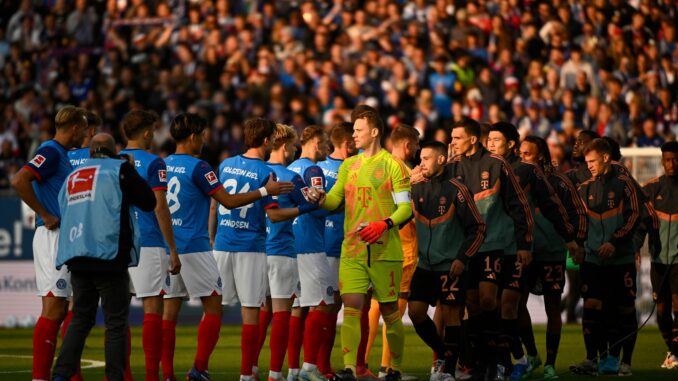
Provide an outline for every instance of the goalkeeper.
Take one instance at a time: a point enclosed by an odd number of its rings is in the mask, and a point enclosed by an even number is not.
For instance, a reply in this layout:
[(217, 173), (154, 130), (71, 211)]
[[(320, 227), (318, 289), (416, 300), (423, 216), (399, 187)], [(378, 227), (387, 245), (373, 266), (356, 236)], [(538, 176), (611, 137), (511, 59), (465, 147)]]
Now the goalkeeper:
[(373, 296), (378, 301), (386, 327), (388, 344), (391, 350), (392, 364), (385, 377), (385, 381), (399, 381), (404, 345), (404, 331), (397, 303), (402, 272), (403, 252), (397, 227), (408, 220), (412, 215), (409, 176), (404, 163), (396, 159), (381, 147), (380, 139), (384, 130), (383, 122), (375, 109), (361, 104), (353, 110), (351, 117), (354, 127), (353, 139), (361, 153), (345, 160), (341, 166), (336, 184), (326, 196), (323, 208), (333, 210), (345, 202), (344, 240), (342, 246), (339, 274), (339, 288), (344, 306), (344, 320), (341, 332), (341, 339), (345, 368), (335, 374), (335, 380), (355, 380), (355, 368), (357, 360), (357, 351), (361, 336), (360, 317), (368, 287), (372, 284)]

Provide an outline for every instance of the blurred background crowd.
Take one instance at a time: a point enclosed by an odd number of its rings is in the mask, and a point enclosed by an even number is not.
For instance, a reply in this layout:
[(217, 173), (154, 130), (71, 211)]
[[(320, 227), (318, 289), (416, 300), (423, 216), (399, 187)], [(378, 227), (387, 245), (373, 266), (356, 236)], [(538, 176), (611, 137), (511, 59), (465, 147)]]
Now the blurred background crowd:
[(678, 54), (676, 34), (678, 3), (672, 0), (477, 0), (366, 0), (302, 1), (190, 0), (25, 0), (0, 2), (0, 188), (8, 186), (8, 179), (43, 140), (51, 138), (54, 112), (67, 103), (99, 113), (103, 120), (102, 130), (113, 133), (122, 145), (119, 122), (131, 108), (153, 109), (161, 116), (154, 146), (163, 154), (174, 150), (168, 131), (173, 116), (182, 111), (197, 112), (211, 121), (203, 157), (214, 165), (224, 156), (241, 152), (242, 121), (255, 115), (302, 128), (310, 124), (330, 125), (349, 118), (351, 108), (362, 102), (378, 108), (389, 127), (402, 122), (416, 127), (424, 140), (449, 141), (449, 123), (465, 116), (490, 123), (505, 119), (517, 125), (523, 135), (535, 134), (547, 138), (557, 163), (567, 168), (577, 130), (588, 129), (616, 139), (623, 146), (658, 146), (678, 135)]

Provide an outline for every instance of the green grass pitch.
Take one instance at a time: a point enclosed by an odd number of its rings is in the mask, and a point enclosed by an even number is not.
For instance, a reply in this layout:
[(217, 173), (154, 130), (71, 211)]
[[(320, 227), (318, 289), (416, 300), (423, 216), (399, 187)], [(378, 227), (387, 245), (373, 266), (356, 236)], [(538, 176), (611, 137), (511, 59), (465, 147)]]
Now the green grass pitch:
[[(0, 329), (0, 381), (30, 380), (32, 333), (32, 329)], [(658, 367), (665, 357), (666, 350), (656, 326), (646, 327), (640, 332), (633, 359), (633, 376), (627, 379), (642, 380), (678, 380), (678, 370), (668, 371)], [(238, 380), (240, 353), (240, 326), (222, 326), (220, 339), (216, 349), (211, 358), (210, 371), (213, 380)], [(564, 327), (556, 369), (561, 375), (560, 380), (588, 379), (588, 376), (577, 376), (567, 373), (567, 366), (584, 358), (584, 348), (580, 325), (568, 325)], [(417, 336), (411, 326), (406, 328), (406, 349), (403, 369), (405, 373), (415, 375), (421, 380), (427, 380), (431, 364), (431, 352)], [(177, 327), (175, 363), (176, 375), (182, 379), (186, 371), (191, 367), (196, 345), (197, 326)], [(141, 328), (136, 326), (133, 330), (132, 370), (136, 380), (144, 380), (144, 358), (141, 343)], [(89, 338), (82, 359), (103, 361), (103, 329), (95, 328)], [(370, 366), (374, 372), (378, 366), (381, 353), (381, 341), (378, 337), (370, 357)], [(88, 380), (103, 380), (103, 368), (97, 367), (83, 370), (84, 377)], [(543, 326), (536, 326), (535, 333), (540, 353), (544, 360), (545, 330)], [(266, 343), (260, 359), (262, 380), (266, 379), (268, 369), (269, 351)], [(341, 363), (341, 353), (338, 336), (333, 353), (332, 364), (337, 368)], [(535, 379), (540, 379), (541, 369), (535, 372)], [(609, 379), (617, 376), (600, 376)]]

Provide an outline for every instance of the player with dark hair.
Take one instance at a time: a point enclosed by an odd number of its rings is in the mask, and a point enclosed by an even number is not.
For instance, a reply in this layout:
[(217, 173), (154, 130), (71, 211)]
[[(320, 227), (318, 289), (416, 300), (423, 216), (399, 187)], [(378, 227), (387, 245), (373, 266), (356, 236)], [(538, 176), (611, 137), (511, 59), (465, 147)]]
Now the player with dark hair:
[(505, 249), (510, 242), (515, 241), (517, 246), (517, 257), (522, 265), (527, 265), (531, 259), (532, 233), (532, 220), (527, 198), (509, 163), (502, 156), (493, 154), (480, 145), (480, 125), (473, 119), (465, 119), (452, 125), (452, 143), (456, 155), (447, 166), (452, 175), (466, 185), (472, 194), (484, 221), (492, 221), (487, 226), (486, 237), (482, 246), (469, 263), (469, 281), (467, 294), (468, 326), (468, 337), (475, 355), (483, 354), (482, 363), (476, 364), (475, 371), (481, 373), (484, 367), (486, 380), (503, 377), (505, 370), (498, 366), (498, 349), (496, 345), (499, 337), (500, 315), (497, 309), (497, 298), (503, 272), (508, 266), (502, 264)]
[[(486, 227), (468, 189), (460, 182), (445, 172), (444, 165), (447, 160), (447, 146), (439, 141), (422, 145), (420, 167), (423, 175), (428, 181), (420, 182), (412, 186), (413, 207), (418, 243), (418, 264), (412, 279), (408, 303), (409, 315), (419, 337), (436, 352), (437, 359), (430, 379), (436, 381), (452, 381), (461, 345), (461, 312), (463, 311), (468, 275), (467, 269), (470, 261), (482, 244)], [(441, 338), (433, 321), (427, 314), (428, 307), (438, 305), (444, 322), (443, 337)]]
[(351, 118), (354, 124), (353, 137), (357, 147), (364, 152), (345, 160), (341, 166), (336, 184), (328, 194), (323, 209), (336, 210), (342, 202), (346, 203), (344, 228), (345, 236), (342, 246), (339, 281), (344, 309), (344, 321), (341, 334), (342, 346), (344, 354), (344, 369), (337, 371), (334, 377), (339, 380), (355, 380), (355, 372), (360, 335), (361, 312), (370, 282), (373, 288), (373, 295), (380, 303), (380, 308), (387, 328), (387, 338), (391, 352), (391, 368), (385, 377), (386, 381), (399, 381), (404, 347), (404, 330), (397, 304), (403, 257), (400, 238), (396, 227), (411, 217), (410, 185), (408, 172), (403, 163), (381, 148), (380, 139), (384, 131), (383, 121), (375, 109), (365, 105), (359, 105), (352, 112)]
[[(535, 258), (526, 275), (529, 289), (536, 294), (543, 294), (547, 318), (546, 339), (546, 348), (547, 356), (544, 368), (544, 379), (556, 379), (555, 363), (560, 340), (562, 324), (560, 312), (561, 295), (565, 284), (566, 258), (567, 247), (565, 241), (557, 232), (553, 224), (541, 213), (535, 212), (535, 233), (534, 248)], [(526, 136), (520, 147), (520, 157), (524, 162), (536, 165), (540, 168), (566, 210), (570, 224), (575, 228), (577, 245), (581, 246), (586, 238), (587, 220), (585, 208), (578, 195), (576, 190), (568, 178), (554, 169), (547, 143), (543, 138), (535, 136)], [(527, 300), (530, 293), (525, 293), (521, 303), (519, 313), (520, 337), (527, 350), (528, 359), (538, 357), (536, 348), (530, 315), (527, 309)], [(534, 369), (534, 365), (527, 369), (524, 377), (529, 377)]]
[(19, 196), (37, 215), (35, 235), (33, 241), (33, 248), (37, 290), (42, 300), (42, 311), (34, 329), (32, 380), (49, 380), (59, 328), (66, 314), (67, 299), (71, 294), (70, 275), (66, 265), (56, 271), (55, 264), (59, 235), (60, 213), (58, 201), (58, 194), (67, 176), (71, 173), (72, 169), (68, 156), (68, 149), (75, 147), (80, 147), (87, 131), (88, 125), (85, 109), (65, 105), (55, 116), (56, 133), (55, 137), (42, 143), (38, 148), (33, 158), (20, 169), (12, 180), (12, 185)]
[(134, 161), (136, 170), (152, 189), (156, 200), (156, 206), (154, 211), (147, 213), (135, 207), (135, 212), (139, 225), (141, 240), (139, 266), (128, 269), (132, 285), (132, 293), (142, 300), (144, 311), (142, 334), (142, 343), (145, 355), (146, 381), (158, 380), (159, 364), (162, 351), (162, 331), (163, 297), (169, 290), (169, 274), (176, 274), (180, 271), (181, 265), (174, 240), (170, 215), (166, 197), (167, 185), (167, 172), (165, 162), (160, 157), (148, 152), (154, 135), (154, 131), (159, 119), (156, 113), (141, 110), (134, 110), (127, 114), (122, 122), (122, 128), (128, 142), (126, 148), (119, 153), (130, 155)]
[(659, 244), (650, 242), (652, 257), (651, 280), (657, 306), (657, 320), (660, 331), (668, 349), (667, 355), (661, 367), (667, 369), (678, 369), (678, 225), (676, 221), (678, 214), (678, 163), (678, 142), (674, 141), (665, 143), (661, 146), (664, 175), (651, 180), (642, 188), (659, 218), (660, 226), (659, 231), (660, 240)]
[[(519, 134), (515, 126), (506, 122), (499, 122), (490, 126), (488, 137), (488, 150), (493, 153), (504, 157), (510, 164), (521, 186), (527, 197), (531, 211), (529, 218), (531, 221), (537, 215), (544, 217), (565, 241), (569, 251), (579, 250), (579, 246), (574, 240), (574, 230), (568, 219), (568, 215), (559, 198), (539, 167), (534, 164), (522, 162), (517, 154), (520, 143)], [(515, 242), (504, 250), (504, 271), (502, 275), (501, 313), (502, 317), (502, 328), (498, 343), (501, 353), (500, 364), (507, 369), (511, 366), (510, 352), (517, 361), (512, 370), (511, 375), (511, 380), (519, 380), (527, 372), (537, 366), (542, 361), (536, 357), (527, 357), (523, 351), (519, 336), (518, 312), (521, 298), (526, 296), (528, 291), (526, 274), (529, 268), (528, 264), (534, 256), (529, 260), (513, 255), (516, 250)]]
[[(597, 357), (600, 349), (607, 348), (607, 341), (603, 329), (607, 324), (612, 324), (611, 319), (619, 320), (618, 329), (614, 331), (617, 336), (615, 342), (637, 330), (635, 310), (636, 281), (635, 250), (633, 239), (634, 233), (640, 219), (640, 206), (636, 188), (632, 180), (613, 166), (610, 159), (611, 150), (609, 145), (604, 139), (594, 139), (583, 151), (588, 168), (593, 177), (580, 185), (578, 192), (587, 209), (589, 223), (587, 239), (585, 245), (586, 255), (584, 260), (579, 254), (576, 261), (581, 262), (582, 290), (584, 301), (583, 331), (586, 350), (586, 360), (569, 368), (574, 372), (580, 374), (597, 374), (599, 370)], [(605, 361), (615, 361), (620, 374), (631, 375), (629, 364), (619, 365), (617, 357), (612, 353), (614, 348), (610, 348), (610, 354)], [(613, 308), (616, 312), (614, 317), (603, 314), (603, 308)]]
[[(332, 307), (332, 318), (334, 322), (327, 333), (328, 339), (322, 342), (318, 354), (318, 366), (321, 372), (326, 375), (332, 373), (330, 359), (335, 340), (337, 315), (342, 305), (339, 289), (339, 284), (338, 280), (341, 248), (344, 237), (344, 212), (329, 214), (325, 219), (325, 250), (330, 267), (330, 273), (332, 277), (331, 284), (334, 290), (334, 303)], [(326, 159), (316, 164), (322, 169), (326, 180), (326, 190), (329, 191), (336, 183), (341, 164), (348, 158), (356, 154), (355, 142), (352, 137), (354, 127), (348, 122), (340, 122), (332, 127), (329, 136), (333, 149)], [(366, 321), (360, 324), (367, 326)], [(291, 330), (294, 325), (291, 323)], [(366, 320), (366, 315), (362, 321)]]
[(222, 282), (210, 242), (208, 231), (208, 217), (210, 210), (210, 198), (214, 199), (226, 208), (232, 209), (247, 205), (270, 194), (275, 195), (292, 190), (291, 184), (268, 181), (265, 186), (246, 192), (231, 194), (227, 193), (216, 175), (207, 163), (195, 157), (200, 153), (203, 143), (203, 132), (208, 123), (195, 113), (178, 114), (171, 123), (170, 132), (177, 144), (176, 153), (167, 157), (168, 186), (167, 199), (172, 221), (177, 251), (181, 258), (182, 268), (181, 273), (170, 276), (170, 290), (165, 296), (163, 318), (163, 343), (162, 360), (163, 380), (174, 379), (173, 362), (176, 322), (183, 298), (188, 296), (201, 298), (204, 314), (198, 328), (197, 351), (193, 367), (186, 376), (190, 380), (199, 380), (210, 379), (207, 372), (209, 358), (218, 340), (221, 323)]
[[(299, 208), (280, 208), (276, 196), (262, 193), (262, 199), (236, 208), (218, 207), (217, 200), (213, 198), (210, 213), (210, 236), (214, 241), (214, 254), (223, 285), (222, 305), (231, 305), (240, 303), (243, 322), (241, 338), (241, 356), (240, 380), (250, 380), (258, 376), (256, 365), (258, 346), (260, 307), (265, 303), (268, 273), (267, 268), (266, 243), (266, 216), (274, 223), (293, 218), (299, 214)], [(252, 118), (244, 122), (244, 139), (247, 151), (243, 154), (227, 158), (220, 164), (218, 173), (219, 179), (227, 193), (232, 194), (246, 193), (251, 189), (261, 189), (276, 178), (274, 172), (263, 160), (271, 150), (272, 136), (276, 127), (274, 122), (260, 118)]]

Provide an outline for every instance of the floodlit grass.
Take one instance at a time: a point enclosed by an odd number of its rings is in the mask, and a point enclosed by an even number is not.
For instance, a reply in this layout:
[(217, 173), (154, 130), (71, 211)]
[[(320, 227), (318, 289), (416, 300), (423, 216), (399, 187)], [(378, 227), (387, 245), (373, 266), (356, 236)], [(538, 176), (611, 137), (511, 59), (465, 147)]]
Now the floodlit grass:
[[(32, 329), (0, 329), (0, 380), (12, 381), (17, 380), (30, 380), (32, 333)], [(645, 328), (640, 332), (633, 359), (633, 376), (628, 379), (643, 380), (678, 380), (678, 370), (668, 371), (659, 367), (665, 356), (666, 350), (656, 326)], [(240, 353), (240, 326), (222, 326), (220, 340), (210, 362), (210, 371), (213, 380), (238, 380)], [(580, 325), (569, 325), (564, 327), (556, 369), (561, 375), (560, 380), (589, 379), (585, 376), (577, 376), (567, 373), (567, 366), (584, 358), (584, 348)], [(411, 326), (406, 328), (406, 349), (403, 369), (405, 373), (416, 375), (421, 380), (427, 380), (431, 362), (431, 352), (417, 336)], [(197, 326), (177, 327), (175, 363), (176, 374), (181, 380), (191, 365), (195, 354)], [(132, 370), (136, 380), (144, 380), (144, 358), (141, 343), (141, 327), (133, 327)], [(84, 359), (103, 361), (103, 328), (95, 328), (89, 338), (83, 355)], [(539, 326), (534, 329), (541, 358), (545, 360), (545, 330), (543, 326)], [(381, 339), (377, 338), (370, 360), (372, 370), (376, 372), (381, 354)], [(267, 341), (260, 359), (261, 379), (265, 380), (268, 369), (269, 354)], [(103, 367), (83, 370), (85, 380), (103, 380)], [(339, 337), (337, 337), (332, 363), (335, 368), (341, 366), (341, 352), (339, 348)], [(535, 380), (541, 376), (541, 369), (535, 372)], [(609, 378), (617, 376), (603, 376)]]

